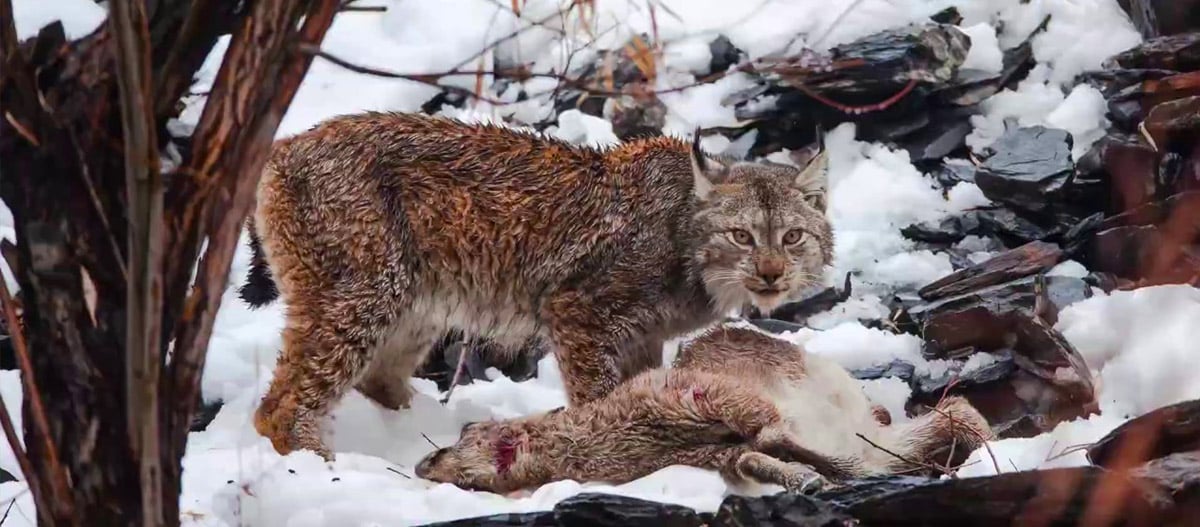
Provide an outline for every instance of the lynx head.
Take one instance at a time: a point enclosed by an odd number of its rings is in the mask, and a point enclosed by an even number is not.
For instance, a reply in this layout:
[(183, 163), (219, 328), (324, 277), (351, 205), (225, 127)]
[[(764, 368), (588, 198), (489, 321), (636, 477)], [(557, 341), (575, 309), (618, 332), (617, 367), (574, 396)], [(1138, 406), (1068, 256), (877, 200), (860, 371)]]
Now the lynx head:
[(825, 266), (832, 261), (833, 232), (825, 216), (827, 155), (823, 148), (803, 169), (770, 162), (749, 162), (709, 157), (700, 149), (698, 132), (691, 153), (695, 196), (698, 206), (695, 218), (700, 240), (694, 256), (701, 277), (717, 309), (723, 312), (751, 303), (765, 314), (778, 307), (799, 290), (819, 282)]

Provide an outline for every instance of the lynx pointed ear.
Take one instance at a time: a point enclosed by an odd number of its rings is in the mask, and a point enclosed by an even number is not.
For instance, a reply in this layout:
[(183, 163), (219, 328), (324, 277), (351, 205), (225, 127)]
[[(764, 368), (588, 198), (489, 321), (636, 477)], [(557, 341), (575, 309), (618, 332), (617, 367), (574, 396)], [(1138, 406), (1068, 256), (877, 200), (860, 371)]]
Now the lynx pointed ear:
[(828, 150), (822, 146), (820, 151), (814, 156), (794, 180), (795, 187), (801, 190), (811, 205), (819, 210), (824, 211), (826, 207), (828, 160)]
[(717, 182), (716, 178), (724, 168), (721, 164), (709, 158), (703, 151), (700, 144), (700, 129), (698, 126), (694, 132), (691, 153), (691, 166), (694, 179), (694, 195), (702, 201), (708, 198)]

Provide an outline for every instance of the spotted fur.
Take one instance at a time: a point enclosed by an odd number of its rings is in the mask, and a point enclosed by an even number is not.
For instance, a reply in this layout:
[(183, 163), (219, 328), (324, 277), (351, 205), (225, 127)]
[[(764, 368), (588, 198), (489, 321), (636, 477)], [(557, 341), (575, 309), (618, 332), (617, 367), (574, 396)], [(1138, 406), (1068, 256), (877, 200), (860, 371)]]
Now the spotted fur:
[[(605, 398), (578, 406), (512, 420), (472, 423), (464, 427), (456, 444), (433, 452), (420, 462), (415, 473), (423, 478), (481, 490), (508, 492), (564, 479), (624, 483), (677, 463), (716, 470), (732, 481), (754, 480), (802, 489), (811, 485), (813, 475), (835, 482), (849, 478), (920, 470), (927, 464), (945, 464), (946, 449), (954, 448), (961, 457), (994, 436), (987, 422), (964, 398), (948, 396), (935, 410), (893, 427), (881, 424), (857, 382), (845, 370), (823, 358), (805, 353), (800, 347), (749, 328), (719, 326), (683, 346), (673, 368), (649, 370), (624, 383)], [(497, 450), (497, 437), (511, 438), (506, 449)]]
[(251, 234), (262, 253), (253, 270), (250, 297), (260, 304), (273, 298), (265, 284), (274, 284), (287, 304), (282, 350), (271, 386), (256, 414), (256, 427), (282, 453), (305, 448), (333, 457), (321, 441), (317, 423), (332, 403), (353, 386), (386, 408), (406, 408), (410, 398), (408, 380), (434, 341), (450, 328), (490, 339), (513, 350), (531, 336), (542, 338), (558, 358), (572, 406), (609, 394), (622, 378), (659, 364), (662, 340), (705, 325), (729, 311), (751, 303), (766, 311), (815, 278), (831, 258), (832, 233), (823, 213), (824, 164), (816, 163), (807, 171), (784, 165), (711, 158), (681, 139), (663, 137), (640, 140), (605, 149), (586, 148), (508, 128), (411, 114), (365, 113), (332, 119), (276, 145), (259, 186)]

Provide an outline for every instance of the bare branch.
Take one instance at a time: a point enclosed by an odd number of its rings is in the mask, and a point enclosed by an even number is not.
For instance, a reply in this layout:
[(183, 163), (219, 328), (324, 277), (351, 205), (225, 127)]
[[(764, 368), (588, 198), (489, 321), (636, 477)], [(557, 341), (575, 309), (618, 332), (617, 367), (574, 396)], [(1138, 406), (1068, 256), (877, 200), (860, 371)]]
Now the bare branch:
[[(51, 505), (68, 510), (73, 509), (72, 496), (66, 478), (66, 471), (60, 462), (53, 442), (40, 391), (33, 374), (32, 364), (17, 315), (14, 303), (4, 280), (0, 278), (0, 300), (14, 350), (22, 376), (23, 393), (30, 408), (30, 414), (33, 419), (33, 436), (42, 441), (48, 467), (42, 472), (51, 474), (50, 489), (39, 485), (45, 485), (31, 467), (22, 466), (38, 507), (38, 518), (51, 518)], [(14, 456), (19, 451), (14, 446)], [(6, 427), (11, 426), (11, 421)]]

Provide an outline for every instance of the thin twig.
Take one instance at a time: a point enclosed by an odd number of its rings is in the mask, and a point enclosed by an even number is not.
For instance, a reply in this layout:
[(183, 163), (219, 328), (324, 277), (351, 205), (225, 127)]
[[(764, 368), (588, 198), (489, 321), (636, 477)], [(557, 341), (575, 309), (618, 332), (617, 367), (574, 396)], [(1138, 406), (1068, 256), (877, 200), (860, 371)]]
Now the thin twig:
[(3, 525), (7, 519), (17, 499), (13, 498), (10, 502), (8, 506), (7, 506), (3, 515), (0, 519), (0, 525)]
[[(995, 470), (998, 475), (1002, 472), (996, 457), (989, 444), (987, 438), (985, 438), (976, 430), (970, 427), (964, 427), (964, 430), (976, 437), (981, 442), (991, 458)], [(956, 421), (956, 418), (938, 408), (934, 407), (931, 410), (940, 414), (948, 419), (953, 423)]]
[[(14, 303), (4, 280), (0, 280), (0, 299), (10, 332), (13, 347), (22, 375), (22, 382), (34, 422), (34, 436), (38, 437), (41, 441), (48, 466), (46, 470), (51, 476), (51, 491), (55, 505), (66, 510), (73, 510), (73, 500), (66, 477), (66, 471), (59, 461), (57, 450), (52, 440), (46, 412), (37, 383), (34, 377), (32, 365), (24, 337), (16, 316)], [(35, 498), (39, 498), (38, 505), (45, 505), (48, 498), (35, 494)], [(50, 509), (38, 508), (48, 514)], [(31, 472), (27, 472), (27, 479)]]
[(431, 445), (436, 449), (440, 449), (441, 447), (439, 446), (428, 437), (424, 432), (420, 432), (420, 435)]
[(857, 436), (873, 447), (890, 455), (904, 462), (917, 467), (922, 467), (940, 472), (944, 474), (947, 473), (945, 469), (934, 464), (914, 461), (907, 458), (899, 454), (885, 448), (870, 440), (861, 433), (856, 433)]

